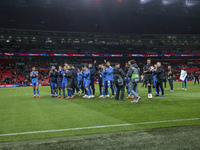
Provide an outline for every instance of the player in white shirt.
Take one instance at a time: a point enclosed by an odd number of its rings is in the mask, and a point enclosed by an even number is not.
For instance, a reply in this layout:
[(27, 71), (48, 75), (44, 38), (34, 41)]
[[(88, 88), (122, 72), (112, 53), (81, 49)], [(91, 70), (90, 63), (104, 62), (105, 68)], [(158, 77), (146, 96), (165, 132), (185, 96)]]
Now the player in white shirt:
[(182, 90), (186, 90), (187, 86), (187, 74), (190, 72), (186, 69), (185, 65), (181, 71), (180, 76), (180, 78), (182, 82)]

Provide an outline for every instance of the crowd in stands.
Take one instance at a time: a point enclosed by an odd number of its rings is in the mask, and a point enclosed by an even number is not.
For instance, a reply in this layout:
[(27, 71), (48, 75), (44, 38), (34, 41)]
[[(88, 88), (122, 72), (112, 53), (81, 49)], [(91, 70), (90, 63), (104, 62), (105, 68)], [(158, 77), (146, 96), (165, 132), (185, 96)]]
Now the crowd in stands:
[[(71, 63), (78, 67), (82, 64), (94, 62), (94, 59), (90, 58), (81, 59), (77, 57), (16, 57), (10, 56), (12, 57), (1, 57), (4, 59), (0, 59), (0, 84), (30, 84), (30, 77), (29, 75), (32, 67), (35, 66), (37, 71), (39, 72), (39, 83), (42, 84), (48, 84), (49, 82), (49, 70), (52, 65), (58, 66), (58, 65), (66, 63)], [(200, 72), (200, 61), (197, 59), (159, 59), (152, 59), (152, 64), (153, 64), (158, 61), (161, 61), (166, 72), (168, 67), (166, 66), (171, 65), (174, 70), (177, 81), (179, 78), (179, 71), (183, 66), (187, 66), (187, 70), (189, 70), (190, 74), (188, 75), (188, 79), (191, 80), (193, 79), (193, 72), (197, 70), (199, 74)], [(109, 58), (110, 61), (114, 63), (116, 62), (120, 62), (123, 69), (125, 69), (126, 64), (123, 62), (127, 62), (127, 58)], [(135, 58), (141, 70), (142, 70), (143, 66), (145, 63), (147, 58)], [(105, 58), (97, 58), (97, 66), (98, 68), (98, 64), (103, 64)], [(192, 62), (191, 64), (189, 63)]]

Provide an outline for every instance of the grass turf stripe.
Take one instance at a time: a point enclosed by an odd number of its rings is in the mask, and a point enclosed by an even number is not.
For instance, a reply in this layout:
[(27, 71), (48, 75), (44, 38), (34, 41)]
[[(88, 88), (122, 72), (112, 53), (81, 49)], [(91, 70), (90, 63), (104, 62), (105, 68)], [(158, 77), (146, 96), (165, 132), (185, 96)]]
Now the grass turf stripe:
[(50, 130), (38, 131), (26, 132), (12, 133), (4, 134), (0, 134), (1, 137), (7, 136), (22, 135), (30, 134), (43, 133), (57, 132), (64, 131), (80, 130), (87, 129), (91, 129), (102, 128), (113, 127), (128, 126), (135, 125), (150, 124), (163, 123), (178, 122), (185, 121), (200, 120), (200, 118), (192, 118), (188, 119), (184, 119), (170, 120), (159, 121), (145, 122), (134, 123), (120, 124), (110, 125), (96, 126), (86, 127), (72, 128), (64, 129)]

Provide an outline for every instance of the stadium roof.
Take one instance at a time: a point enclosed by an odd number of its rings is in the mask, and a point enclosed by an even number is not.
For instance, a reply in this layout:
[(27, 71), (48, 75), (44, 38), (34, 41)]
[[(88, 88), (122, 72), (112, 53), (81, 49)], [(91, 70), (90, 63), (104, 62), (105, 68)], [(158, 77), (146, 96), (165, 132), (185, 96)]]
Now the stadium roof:
[(195, 16), (199, 16), (200, 14), (200, 0), (0, 0), (0, 4), (7, 5), (29, 6), (42, 7), (56, 7), (72, 9), (94, 9), (99, 8), (103, 10), (116, 11), (120, 11), (146, 13), (172, 15), (180, 15), (189, 16), (187, 15)]

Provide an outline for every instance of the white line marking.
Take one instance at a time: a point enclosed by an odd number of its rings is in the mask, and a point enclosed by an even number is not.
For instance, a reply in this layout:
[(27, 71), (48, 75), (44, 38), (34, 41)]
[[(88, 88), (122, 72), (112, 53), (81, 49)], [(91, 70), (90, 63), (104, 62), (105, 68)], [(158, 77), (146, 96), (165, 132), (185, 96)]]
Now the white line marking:
[(4, 134), (0, 134), (0, 137), (6, 136), (19, 135), (33, 134), (40, 133), (48, 133), (53, 132), (68, 131), (78, 130), (89, 129), (93, 129), (102, 128), (113, 127), (128, 126), (135, 125), (150, 124), (159, 123), (163, 123), (168, 122), (166, 123), (175, 122), (187, 121), (196, 120), (200, 120), (200, 118), (192, 118), (190, 119), (185, 119), (169, 120), (160, 121), (146, 122), (133, 123), (123, 124), (108, 125), (98, 126), (85, 127), (75, 128), (62, 129), (52, 130), (36, 131), (28, 132), (12, 133)]

